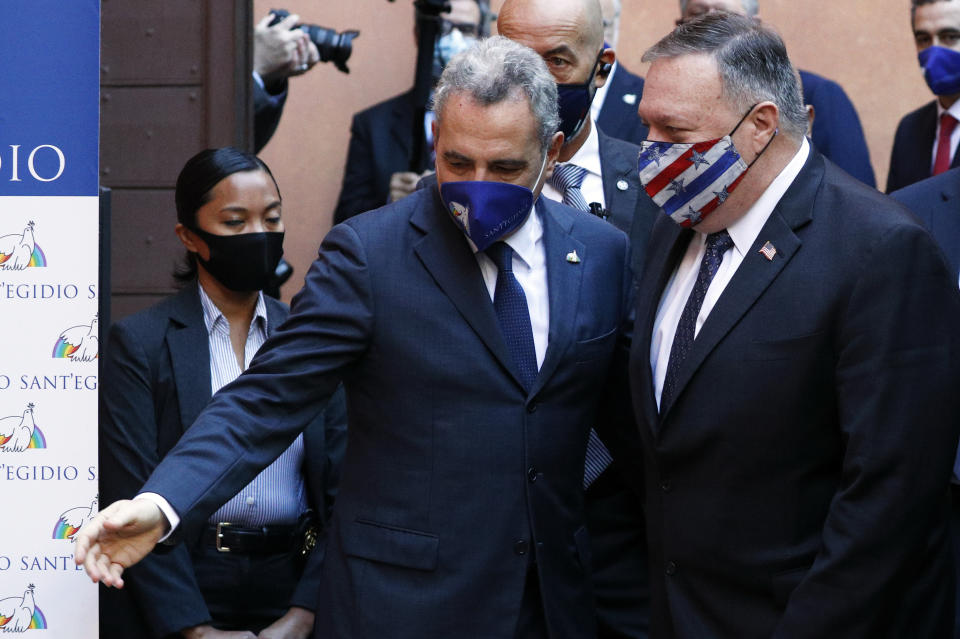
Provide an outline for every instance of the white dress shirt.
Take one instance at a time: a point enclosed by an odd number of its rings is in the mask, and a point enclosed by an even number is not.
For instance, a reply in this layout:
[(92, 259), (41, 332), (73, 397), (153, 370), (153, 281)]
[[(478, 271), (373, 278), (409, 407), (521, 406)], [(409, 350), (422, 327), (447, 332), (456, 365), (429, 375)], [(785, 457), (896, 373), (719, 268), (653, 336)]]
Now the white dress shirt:
[[(576, 165), (587, 170), (580, 188), (587, 205), (596, 201), (606, 208), (606, 203), (604, 198), (602, 174), (597, 127), (595, 121), (591, 121), (591, 130), (583, 145), (566, 163)], [(543, 187), (542, 195), (560, 203), (563, 198), (563, 194), (553, 187), (548, 180)]]
[(595, 121), (598, 119), (613, 79), (614, 75), (619, 67), (618, 61), (615, 61), (608, 76), (604, 85), (597, 89), (593, 100), (591, 104), (591, 118)]
[[(748, 211), (726, 229), (734, 242), (734, 246), (725, 252), (722, 262), (707, 291), (695, 325), (695, 337), (752, 246), (781, 198), (800, 172), (809, 154), (809, 143), (804, 139), (799, 150)], [(656, 401), (659, 407), (665, 377), (676, 330), (685, 305), (694, 287), (705, 250), (705, 233), (695, 232), (683, 258), (675, 270), (662, 295), (655, 320), (651, 342), (650, 363), (654, 381)]]
[(941, 125), (941, 117), (945, 112), (948, 113), (958, 120), (958, 124), (953, 129), (950, 139), (950, 152), (949, 156), (952, 160), (956, 155), (958, 146), (960, 146), (960, 100), (955, 101), (949, 109), (944, 109), (938, 98), (936, 101), (937, 109), (937, 121), (931, 157), (931, 175), (935, 164), (939, 144), (939, 140)]
[[(514, 276), (524, 290), (532, 328), (538, 369), (542, 366), (547, 348), (549, 328), (549, 305), (546, 260), (543, 242), (543, 226), (535, 207), (522, 226), (502, 240), (514, 250), (513, 261)], [(494, 298), (498, 273), (497, 265), (484, 253), (478, 252), (471, 241), (470, 246), (474, 251), (492, 302)]]

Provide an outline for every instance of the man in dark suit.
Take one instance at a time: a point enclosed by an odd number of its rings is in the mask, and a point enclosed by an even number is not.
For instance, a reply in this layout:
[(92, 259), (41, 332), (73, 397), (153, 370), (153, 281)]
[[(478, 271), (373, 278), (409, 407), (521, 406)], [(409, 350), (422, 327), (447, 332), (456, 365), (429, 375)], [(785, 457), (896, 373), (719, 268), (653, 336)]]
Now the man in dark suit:
[(644, 55), (650, 65), (640, 112), (650, 126), (651, 145), (640, 159), (641, 178), (667, 212), (654, 226), (646, 266), (638, 292), (630, 377), (643, 454), (634, 464), (643, 469), (651, 569), (651, 638), (946, 637), (953, 625), (953, 575), (947, 532), (947, 487), (960, 425), (959, 299), (955, 281), (926, 231), (899, 206), (828, 163), (805, 139), (807, 120), (799, 86), (781, 38), (756, 20), (719, 11), (681, 25)]
[[(870, 163), (869, 152), (859, 118), (854, 106), (840, 85), (833, 81), (810, 72), (800, 70), (804, 101), (814, 108), (815, 117), (810, 137), (817, 150), (851, 175), (871, 187), (877, 186), (874, 172)], [(681, 20), (689, 19), (708, 12), (721, 10), (757, 18), (759, 12), (758, 0), (680, 0)]]
[[(120, 321), (112, 327), (106, 350), (101, 388), (100, 439), (101, 500), (105, 503), (134, 496), (157, 463), (169, 452), (211, 399), (211, 352), (197, 280), (177, 294), (158, 305)], [(253, 573), (267, 573), (281, 581), (264, 584), (270, 589), (293, 593), (289, 605), (312, 610), (317, 606), (323, 552), (310, 553), (299, 580), (289, 582), (299, 563), (299, 557), (282, 562), (286, 555), (262, 549), (277, 538), (258, 537), (246, 530), (244, 538), (228, 537), (224, 546), (234, 546), (230, 555), (218, 555), (209, 537), (190, 545), (181, 544), (166, 554), (151, 555), (130, 571), (130, 590), (102, 589), (100, 600), (102, 615), (101, 638), (162, 637), (176, 635), (209, 622), (212, 616), (198, 583), (214, 583), (224, 576), (219, 571), (235, 570), (238, 564), (248, 565)], [(304, 478), (310, 506), (321, 529), (329, 523), (346, 437), (346, 419), (343, 395), (340, 391), (324, 410), (304, 431)], [(250, 607), (256, 607), (258, 591), (234, 572), (234, 583), (222, 582), (217, 589), (237, 610), (246, 596)], [(289, 314), (285, 305), (264, 295), (267, 335), (272, 335)], [(242, 625), (243, 620), (233, 617), (230, 622)], [(246, 541), (249, 549), (236, 546)]]
[[(432, 111), (426, 114), (423, 128), (425, 138), (420, 146), (420, 157), (412, 157), (416, 153), (413, 135), (414, 123), (418, 110), (413, 89), (368, 108), (354, 115), (351, 126), (351, 134), (341, 189), (334, 213), (334, 223), (339, 223), (357, 214), (375, 209), (409, 195), (425, 172), (433, 169), (429, 122), (433, 117)], [(486, 33), (485, 7), (488, 3), (475, 0), (450, 0), (450, 11), (441, 15), (443, 29), (454, 36), (453, 42), (468, 42)], [(435, 73), (441, 71), (446, 55), (438, 45), (434, 62)]]
[[(956, 126), (960, 118), (960, 83), (954, 70), (933, 63), (926, 57), (933, 53), (939, 56), (960, 56), (960, 0), (911, 0), (911, 24), (927, 82), (937, 99), (904, 116), (898, 125), (893, 146), (886, 190), (889, 193), (952, 168), (960, 167), (960, 127)], [(946, 70), (947, 82), (940, 74)]]
[[(579, 97), (580, 110), (572, 114), (579, 122), (561, 123), (566, 135), (552, 179), (544, 188), (543, 196), (579, 209), (588, 216), (592, 205), (606, 220), (629, 235), (635, 275), (639, 275), (657, 208), (639, 184), (636, 168), (640, 147), (604, 134), (590, 116), (590, 101), (606, 80), (598, 71), (615, 60), (615, 52), (605, 44), (601, 9), (597, 0), (507, 0), (500, 9), (497, 25), (500, 34), (531, 48), (542, 56), (558, 85), (558, 90)], [(593, 578), (601, 637), (644, 639), (648, 622), (648, 602), (646, 548), (641, 507), (596, 436), (592, 436), (588, 447), (585, 479), (588, 528), (592, 544), (594, 574)]]
[[(646, 138), (647, 130), (637, 114), (637, 107), (643, 91), (643, 78), (626, 69), (619, 60), (615, 60), (610, 69), (605, 82), (598, 90), (591, 108), (591, 114), (599, 129), (611, 136), (639, 145)], [(622, 6), (622, 0), (599, 0), (603, 17), (604, 39), (608, 46), (616, 50), (618, 46), (619, 29)]]
[(589, 543), (583, 527), (582, 473), (586, 443), (629, 304), (632, 284), (626, 235), (602, 221), (541, 198), (533, 205), (563, 143), (557, 129), (555, 84), (538, 55), (501, 37), (488, 39), (450, 62), (437, 89), (437, 172), (440, 189), (422, 189), (385, 210), (354, 218), (330, 231), (287, 320), (237, 381), (219, 393), (143, 488), (151, 493), (104, 509), (77, 542), (77, 558), (95, 579), (120, 586), (122, 570), (151, 549), (170, 520), (176, 534), (190, 539), (215, 503), (275, 457), (321, 406), (343, 376), (351, 431), (328, 539), (315, 636), (348, 639), (474, 637), (563, 638), (595, 635), (589, 584)]
[[(960, 279), (960, 168), (955, 168), (933, 177), (926, 179), (894, 192), (890, 195), (906, 206), (922, 221), (945, 254), (954, 280)], [(953, 547), (955, 569), (960, 577), (960, 450), (951, 479), (951, 535)], [(960, 614), (955, 620), (954, 637), (960, 637)], [(960, 589), (957, 590), (956, 608), (960, 611)]]

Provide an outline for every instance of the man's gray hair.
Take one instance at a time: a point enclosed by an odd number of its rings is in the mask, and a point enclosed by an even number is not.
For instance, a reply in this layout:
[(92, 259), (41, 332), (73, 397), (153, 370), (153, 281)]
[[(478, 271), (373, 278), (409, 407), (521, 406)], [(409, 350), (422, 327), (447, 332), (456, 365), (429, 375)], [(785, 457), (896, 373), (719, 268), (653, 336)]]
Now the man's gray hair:
[(714, 12), (700, 16), (679, 26), (648, 50), (641, 59), (645, 62), (694, 54), (707, 54), (714, 58), (721, 76), (724, 95), (744, 113), (753, 105), (766, 101), (775, 103), (780, 112), (779, 128), (785, 135), (798, 140), (806, 134), (808, 119), (797, 74), (789, 60), (784, 42), (779, 35), (756, 19), (726, 12)]
[(456, 56), (448, 63), (442, 74), (434, 93), (433, 108), (437, 118), (441, 119), (447, 100), (454, 94), (465, 93), (482, 106), (497, 104), (509, 99), (517, 99), (525, 96), (537, 125), (537, 135), (543, 151), (547, 148), (560, 123), (558, 112), (556, 83), (540, 56), (531, 49), (501, 36), (494, 36), (483, 40), (475, 46)]
[[(740, 0), (745, 14), (752, 17), (756, 17), (758, 14), (758, 0)], [(680, 0), (681, 14), (683, 14), (686, 10), (689, 0)]]

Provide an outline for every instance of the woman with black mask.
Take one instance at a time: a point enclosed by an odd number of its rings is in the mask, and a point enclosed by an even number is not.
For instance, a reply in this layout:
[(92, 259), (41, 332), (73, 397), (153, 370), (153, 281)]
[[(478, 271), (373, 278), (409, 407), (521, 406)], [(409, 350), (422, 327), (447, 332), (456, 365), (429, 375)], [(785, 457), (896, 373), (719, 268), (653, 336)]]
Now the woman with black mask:
[[(187, 262), (175, 275), (185, 286), (179, 294), (113, 325), (105, 351), (101, 392), (101, 499), (107, 502), (134, 496), (159, 461), (168, 452), (217, 390), (237, 377), (247, 367), (259, 347), (287, 316), (286, 306), (261, 294), (281, 257), (284, 228), (280, 192), (268, 167), (253, 155), (230, 147), (203, 151), (186, 162), (176, 184), (176, 234), (187, 250)], [(304, 638), (311, 634), (318, 593), (322, 546), (310, 553), (330, 514), (347, 432), (342, 390), (285, 453), (212, 516), (204, 536), (174, 546), (168, 553), (152, 555), (127, 574), (127, 587), (121, 591), (101, 589), (101, 637)]]

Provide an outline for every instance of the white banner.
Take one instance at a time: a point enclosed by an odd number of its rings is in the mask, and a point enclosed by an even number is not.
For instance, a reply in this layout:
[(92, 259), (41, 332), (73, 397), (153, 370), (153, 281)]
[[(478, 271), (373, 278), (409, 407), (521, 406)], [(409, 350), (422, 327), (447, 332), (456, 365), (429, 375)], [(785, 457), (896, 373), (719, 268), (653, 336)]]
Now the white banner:
[(89, 0), (7, 0), (0, 9), (0, 52), (5, 61), (0, 86), (0, 345), (0, 497), (3, 503), (0, 528), (0, 634), (45, 631), (48, 637), (97, 638), (97, 589), (73, 563), (73, 534), (97, 510), (98, 263), (99, 210), (97, 192), (99, 2)]

